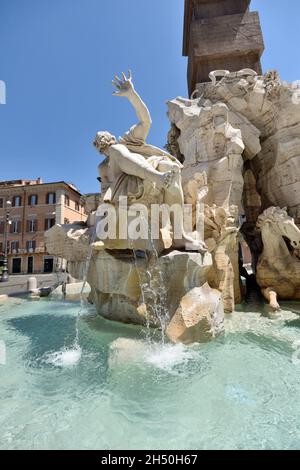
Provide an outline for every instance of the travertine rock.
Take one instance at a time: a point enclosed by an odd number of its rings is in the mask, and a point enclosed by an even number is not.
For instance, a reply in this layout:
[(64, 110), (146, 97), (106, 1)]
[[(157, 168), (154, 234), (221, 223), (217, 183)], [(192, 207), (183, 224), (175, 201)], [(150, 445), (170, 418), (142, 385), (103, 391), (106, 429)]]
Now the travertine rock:
[[(277, 72), (273, 71), (261, 76), (251, 69), (244, 69), (234, 73), (224, 70), (219, 70), (210, 73), (211, 82), (199, 84), (192, 100), (178, 98), (169, 103), (169, 114), (172, 126), (179, 130), (178, 141), (179, 152), (184, 156), (183, 181), (186, 200), (194, 199), (190, 190), (195, 173), (206, 173), (208, 190), (203, 202), (213, 211), (214, 205), (228, 212), (231, 205), (237, 205), (240, 215), (246, 215), (246, 222), (243, 226), (242, 230), (252, 252), (252, 265), (255, 270), (261, 251), (261, 238), (256, 228), (256, 221), (263, 210), (272, 206), (287, 207), (288, 214), (294, 216), (297, 223), (300, 223), (300, 94), (299, 83), (290, 85), (281, 81)], [(238, 253), (237, 222), (234, 229), (225, 240), (219, 234), (223, 231), (213, 229), (209, 221), (213, 216), (205, 219), (205, 240), (213, 256), (214, 264), (209, 281), (213, 287), (217, 287), (223, 291), (225, 310), (231, 311), (240, 299)], [(293, 283), (288, 287), (279, 289), (287, 293), (284, 298), (295, 298)], [(261, 284), (271, 286), (267, 275), (257, 273)], [(283, 274), (278, 271), (273, 282), (275, 288), (285, 274), (282, 264)], [(269, 289), (266, 296), (270, 300)], [(176, 142), (171, 143), (176, 149)], [(261, 263), (258, 271), (262, 272)], [(206, 234), (211, 229), (211, 235)]]
[(276, 71), (269, 72), (263, 76), (259, 76), (249, 69), (235, 73), (228, 74), (215, 84), (211, 83), (198, 85), (198, 91), (201, 96), (198, 105), (208, 100), (215, 104), (221, 102), (226, 104), (229, 109), (229, 122), (240, 129), (245, 148), (244, 158), (252, 160), (250, 166), (257, 181), (257, 188), (262, 201), (262, 210), (272, 206), (287, 207), (290, 215), (295, 216), (300, 205), (300, 176), (299, 165), (300, 143), (299, 137), (300, 127), (300, 95), (299, 82), (291, 84), (282, 81)]
[(224, 312), (222, 300), (220, 292), (210, 288), (207, 283), (201, 287), (197, 287), (188, 292), (181, 300), (179, 306), (167, 328), (167, 334), (170, 339), (175, 342), (181, 342), (185, 344), (200, 343), (210, 341), (224, 332)]
[(245, 148), (240, 130), (231, 125), (227, 106), (221, 103), (213, 104), (208, 101), (201, 103), (197, 100), (186, 100), (182, 98), (178, 98), (168, 103), (170, 120), (180, 131), (178, 142), (180, 150), (184, 157), (182, 173), (183, 188), (187, 185), (196, 173), (207, 173), (208, 191), (203, 201), (207, 204), (228, 207), (236, 204), (242, 213), (241, 200), (242, 202), (243, 182), (242, 172), (243, 168), (243, 159), (242, 154)]
[[(210, 254), (202, 255), (198, 253), (193, 253), (174, 251), (151, 261), (144, 258), (134, 259), (132, 252), (116, 251), (102, 251), (93, 254), (87, 279), (91, 289), (89, 300), (94, 304), (101, 315), (112, 320), (128, 323), (145, 324), (147, 319), (154, 326), (160, 326), (154, 310), (158, 309), (160, 314), (167, 317), (166, 321), (172, 317), (177, 308), (181, 298), (190, 290), (205, 283), (212, 261)], [(78, 279), (82, 279), (84, 275), (85, 263), (81, 262), (70, 262), (69, 267), (71, 275)]]
[(65, 291), (61, 285), (51, 292), (50, 296), (51, 298), (61, 300), (62, 298), (66, 301), (76, 302), (81, 300), (83, 298), (87, 298), (89, 295), (91, 290), (88, 284), (83, 285), (83, 282), (73, 282), (75, 283), (66, 284)]
[(87, 258), (92, 230), (81, 224), (73, 224), (71, 225), (56, 225), (46, 232), (45, 233), (45, 241), (48, 253), (70, 261), (83, 261)]

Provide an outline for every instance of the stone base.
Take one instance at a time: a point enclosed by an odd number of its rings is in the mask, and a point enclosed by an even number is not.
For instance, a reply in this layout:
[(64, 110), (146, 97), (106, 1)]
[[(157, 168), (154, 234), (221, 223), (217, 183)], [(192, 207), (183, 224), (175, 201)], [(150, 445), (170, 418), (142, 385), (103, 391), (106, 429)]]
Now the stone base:
[[(211, 254), (202, 255), (197, 252), (187, 252), (173, 251), (160, 257), (151, 260), (143, 258), (134, 259), (133, 253), (127, 252), (113, 252), (103, 251), (95, 254), (92, 258), (88, 276), (88, 282), (91, 288), (89, 299), (96, 307), (100, 315), (111, 320), (127, 323), (145, 324), (148, 311), (148, 320), (152, 326), (158, 326), (157, 320), (153, 314), (154, 303), (171, 319), (178, 307), (181, 299), (192, 289), (203, 285), (206, 281), (207, 275), (212, 263)], [(84, 263), (80, 262), (69, 262), (70, 274), (79, 279), (83, 277)], [(141, 284), (146, 286), (141, 290)]]
[(51, 299), (57, 300), (61, 300), (62, 298), (67, 301), (74, 302), (80, 301), (82, 295), (86, 299), (89, 295), (91, 290), (89, 285), (86, 285), (82, 294), (83, 283), (84, 282), (74, 282), (76, 283), (71, 283), (66, 285), (66, 291), (64, 296), (63, 292), (62, 287), (61, 285), (57, 287), (54, 291), (52, 291), (50, 295)]

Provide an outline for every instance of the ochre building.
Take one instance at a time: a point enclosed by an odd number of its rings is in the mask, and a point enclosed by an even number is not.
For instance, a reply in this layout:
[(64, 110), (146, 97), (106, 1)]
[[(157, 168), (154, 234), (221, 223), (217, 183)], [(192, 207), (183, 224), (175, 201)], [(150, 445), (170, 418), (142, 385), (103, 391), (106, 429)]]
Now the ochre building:
[[(7, 234), (8, 266), (9, 274), (42, 273), (48, 273), (53, 271), (63, 262), (47, 254), (43, 234), (55, 224), (67, 224), (86, 220), (85, 211), (80, 202), (81, 194), (74, 185), (65, 182), (43, 183), (40, 178), (36, 180), (26, 180), (4, 181), (0, 182), (0, 264), (4, 254), (5, 230)], [(7, 214), (7, 201), (11, 201), (11, 206)]]

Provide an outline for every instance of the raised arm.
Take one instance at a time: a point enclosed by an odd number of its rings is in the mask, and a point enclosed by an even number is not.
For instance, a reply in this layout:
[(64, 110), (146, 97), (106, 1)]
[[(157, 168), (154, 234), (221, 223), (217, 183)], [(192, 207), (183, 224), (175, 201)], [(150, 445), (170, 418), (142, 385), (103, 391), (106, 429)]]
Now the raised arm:
[(152, 124), (151, 117), (149, 111), (147, 107), (139, 95), (135, 90), (132, 80), (132, 75), (130, 70), (129, 74), (128, 79), (124, 73), (122, 73), (123, 80), (116, 76), (112, 84), (118, 89), (113, 93), (115, 97), (116, 96), (127, 97), (130, 102), (134, 108), (136, 112), (139, 122), (134, 126), (130, 130), (126, 135), (138, 141), (145, 142)]

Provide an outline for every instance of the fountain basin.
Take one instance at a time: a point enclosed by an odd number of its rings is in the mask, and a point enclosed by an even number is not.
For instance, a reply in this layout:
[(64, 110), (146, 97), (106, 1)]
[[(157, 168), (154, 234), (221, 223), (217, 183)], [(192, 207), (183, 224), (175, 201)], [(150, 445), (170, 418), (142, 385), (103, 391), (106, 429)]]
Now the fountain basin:
[[(143, 339), (144, 330), (139, 327), (108, 322), (99, 316), (94, 308), (89, 308), (79, 320), (79, 336), (81, 353), (73, 347), (76, 319), (80, 305), (42, 300), (36, 304), (20, 300), (18, 305), (11, 302), (0, 305), (0, 340), (6, 343), (6, 365), (0, 365), (0, 449), (7, 449), (175, 449), (300, 449), (300, 403), (292, 396), (300, 385), (300, 364), (297, 343), (300, 333), (299, 315), (289, 324), (283, 318), (273, 321), (261, 316), (258, 311), (234, 313), (225, 320), (226, 334), (213, 342), (189, 347), (179, 344), (149, 343)], [(295, 310), (300, 305), (283, 306)]]

